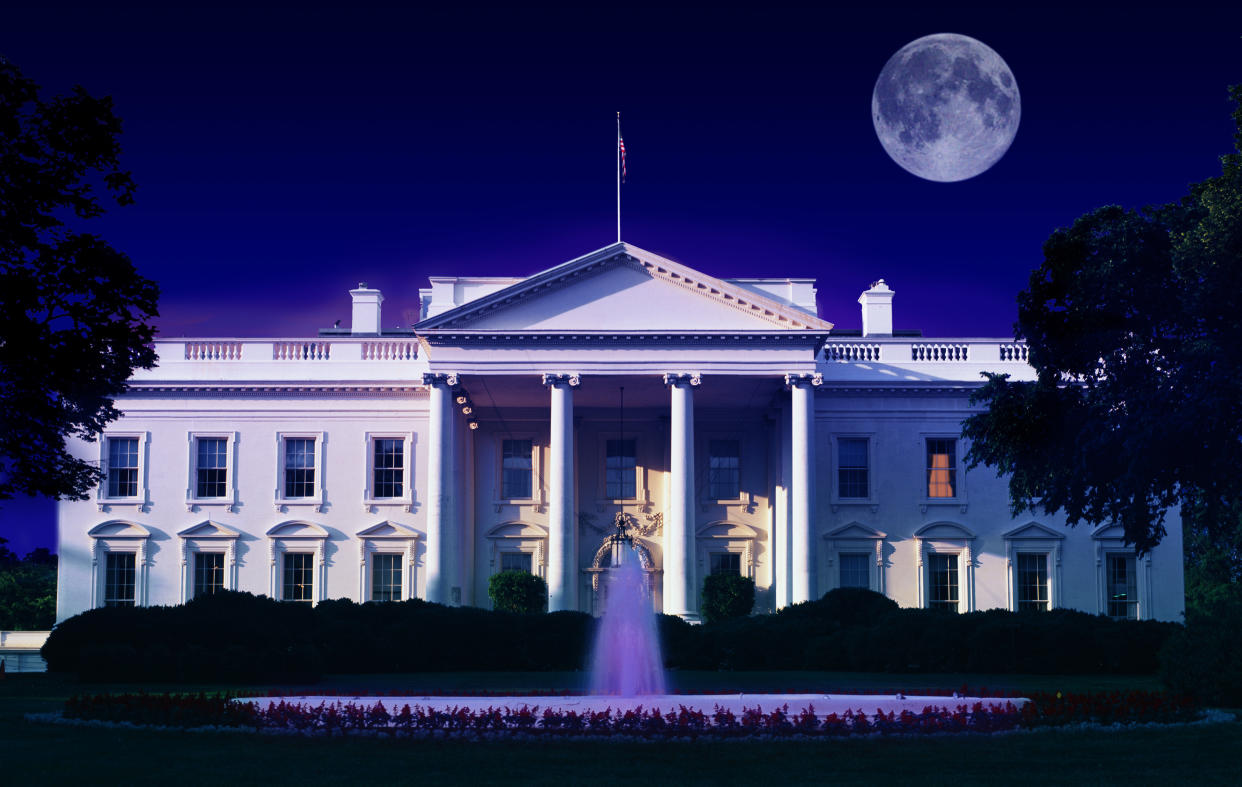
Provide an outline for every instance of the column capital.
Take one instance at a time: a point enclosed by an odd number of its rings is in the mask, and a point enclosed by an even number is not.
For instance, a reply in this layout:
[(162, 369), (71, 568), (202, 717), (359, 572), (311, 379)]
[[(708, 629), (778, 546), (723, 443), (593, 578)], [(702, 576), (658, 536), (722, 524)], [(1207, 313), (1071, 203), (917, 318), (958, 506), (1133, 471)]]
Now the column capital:
[(580, 384), (580, 375), (575, 373), (573, 374), (561, 374), (546, 373), (542, 375), (542, 384), (546, 386), (554, 386), (563, 385), (571, 387), (578, 387)]
[(690, 372), (688, 373), (667, 373), (663, 375), (663, 382), (666, 386), (687, 385), (695, 387), (701, 385), (701, 374)]
[(784, 379), (786, 388), (791, 388), (805, 386), (817, 387), (823, 384), (823, 375), (820, 373), (790, 373), (785, 375)]
[(422, 379), (423, 385), (430, 386), (437, 386), (442, 385), (451, 387), (458, 385), (458, 375), (455, 373), (430, 373), (424, 373)]

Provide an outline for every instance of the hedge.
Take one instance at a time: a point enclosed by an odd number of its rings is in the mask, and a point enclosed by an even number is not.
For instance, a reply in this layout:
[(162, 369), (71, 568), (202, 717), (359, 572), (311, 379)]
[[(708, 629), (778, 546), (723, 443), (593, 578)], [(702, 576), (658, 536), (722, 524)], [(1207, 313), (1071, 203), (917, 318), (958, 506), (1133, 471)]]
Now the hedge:
[[(584, 665), (595, 624), (589, 615), (572, 611), (530, 615), (437, 605), (420, 600), (359, 604), (346, 600), (329, 600), (314, 606), (284, 603), (247, 593), (223, 592), (175, 607), (94, 609), (64, 621), (53, 630), (42, 652), (50, 670), (99, 681), (164, 681), (311, 682), (324, 673), (387, 673), (468, 670), (578, 670)], [(959, 615), (940, 611), (900, 608), (884, 596), (864, 590), (836, 590), (817, 601), (791, 606), (780, 611), (694, 627), (677, 617), (658, 616), (666, 667), (707, 670), (832, 670), (882, 672), (1095, 673), (1154, 673), (1159, 651), (1181, 625), (1148, 621), (1119, 621), (1069, 610), (1015, 613), (997, 610)]]

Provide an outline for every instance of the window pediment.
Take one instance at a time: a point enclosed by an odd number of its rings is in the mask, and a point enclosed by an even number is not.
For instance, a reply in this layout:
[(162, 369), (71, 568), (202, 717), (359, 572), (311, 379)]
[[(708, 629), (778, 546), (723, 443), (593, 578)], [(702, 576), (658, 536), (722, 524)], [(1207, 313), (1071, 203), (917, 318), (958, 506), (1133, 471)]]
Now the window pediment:
[(828, 539), (839, 539), (843, 540), (854, 539), (860, 540), (863, 539), (882, 540), (886, 538), (886, 534), (882, 532), (857, 522), (852, 522), (827, 533), (824, 537)]
[(268, 530), (265, 535), (271, 538), (310, 538), (325, 539), (329, 537), (328, 531), (320, 525), (301, 521), (293, 521), (279, 524)]
[(697, 538), (712, 538), (742, 540), (761, 540), (762, 534), (756, 529), (746, 524), (724, 521), (717, 521), (700, 527), (696, 532)]
[(1031, 522), (1010, 530), (1003, 534), (1003, 538), (1012, 540), (1023, 539), (1064, 539), (1065, 535), (1035, 522)]
[(387, 521), (383, 521), (359, 531), (355, 534), (359, 538), (396, 538), (417, 539), (421, 536), (419, 532), (403, 524)]
[(486, 538), (491, 539), (513, 538), (542, 539), (548, 538), (548, 528), (535, 524), (515, 521), (502, 523), (487, 531)]
[(223, 539), (236, 539), (240, 537), (240, 532), (219, 523), (209, 520), (203, 522), (180, 531), (177, 535), (184, 539), (208, 539), (212, 538)]
[(88, 536), (95, 538), (149, 538), (151, 534), (146, 527), (133, 522), (117, 520), (99, 524), (88, 531)]
[(939, 522), (926, 525), (914, 532), (914, 538), (926, 540), (968, 540), (976, 537), (973, 532), (961, 525), (950, 522)]
[(1123, 526), (1113, 523), (1108, 523), (1097, 527), (1092, 533), (1092, 538), (1098, 540), (1114, 540), (1125, 541), (1125, 534)]

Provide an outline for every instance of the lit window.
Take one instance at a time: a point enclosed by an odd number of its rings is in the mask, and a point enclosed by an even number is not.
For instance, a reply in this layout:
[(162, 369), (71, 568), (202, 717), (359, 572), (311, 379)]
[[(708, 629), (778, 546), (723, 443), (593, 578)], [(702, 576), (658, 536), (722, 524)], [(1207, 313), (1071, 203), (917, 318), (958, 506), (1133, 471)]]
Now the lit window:
[(869, 498), (868, 438), (839, 438), (837, 442), (838, 448), (838, 497), (843, 498)]
[(609, 439), (606, 443), (606, 497), (612, 499), (632, 499), (636, 497), (636, 441), (632, 439), (627, 440)]
[(502, 444), (502, 499), (528, 499), (532, 497), (533, 440), (505, 439)]
[(373, 470), (374, 498), (400, 498), (404, 496), (404, 440), (400, 438), (378, 438), (373, 441), (373, 451), (374, 461)]
[(928, 438), (926, 442), (927, 460), (927, 497), (932, 498), (951, 498), (956, 496), (956, 440), (951, 438)]
[(955, 612), (959, 610), (958, 560), (956, 555), (948, 554), (932, 554), (928, 555), (929, 608), (942, 609)]
[(196, 464), (196, 498), (224, 498), (227, 493), (227, 442), (226, 438), (210, 437), (198, 437), (197, 441)]
[(217, 552), (201, 552), (195, 554), (194, 565), (194, 597), (214, 594), (224, 589), (224, 554)]
[(282, 599), (286, 601), (305, 602), (310, 603), (313, 599), (313, 554), (292, 552), (283, 554), (283, 588)]
[(501, 558), (501, 564), (500, 568), (502, 572), (509, 571), (515, 571), (527, 573), (532, 573), (532, 554), (523, 552), (502, 552), (500, 556)]
[(284, 442), (285, 449), (284, 466), (284, 498), (291, 499), (312, 497), (316, 494), (315, 477), (315, 438), (286, 438)]
[(107, 496), (115, 498), (129, 498), (138, 496), (139, 452), (139, 439), (132, 437), (113, 437), (107, 439), (108, 447), (107, 478)]
[(104, 605), (108, 607), (131, 607), (135, 605), (136, 561), (134, 552), (110, 552), (106, 553), (105, 572)]
[(1107, 614), (1114, 619), (1137, 619), (1138, 615), (1136, 570), (1135, 556), (1112, 554), (1107, 556)]
[(714, 439), (709, 441), (709, 457), (708, 498), (715, 500), (734, 500), (740, 497), (740, 445), (738, 440)]
[(710, 554), (710, 573), (714, 575), (717, 574), (729, 574), (741, 576), (741, 555), (737, 553), (716, 552)]
[(843, 553), (839, 555), (840, 577), (840, 588), (870, 588), (869, 557), (868, 553)]
[(1016, 580), (1017, 584), (1017, 611), (1032, 610), (1048, 610), (1050, 606), (1047, 554), (1018, 553), (1017, 558)]
[(401, 554), (374, 554), (372, 558), (372, 586), (371, 601), (400, 601), (402, 597), (402, 577)]

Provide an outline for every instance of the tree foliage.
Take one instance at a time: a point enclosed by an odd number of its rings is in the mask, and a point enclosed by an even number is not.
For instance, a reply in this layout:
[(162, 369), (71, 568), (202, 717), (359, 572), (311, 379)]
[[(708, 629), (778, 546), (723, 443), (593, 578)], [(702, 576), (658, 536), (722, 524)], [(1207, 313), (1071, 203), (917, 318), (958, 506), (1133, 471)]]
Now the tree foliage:
[(6, 547), (7, 539), (0, 537), (0, 630), (50, 630), (55, 621), (57, 558), (45, 548), (34, 549), (23, 560)]
[(525, 571), (502, 571), (490, 577), (488, 591), (495, 610), (527, 614), (546, 612), (548, 596), (547, 585), (543, 578)]
[(705, 622), (713, 623), (747, 616), (752, 612), (755, 600), (755, 584), (752, 578), (726, 573), (710, 574), (704, 578), (702, 598), (702, 612)]
[(118, 415), (112, 401), (136, 367), (149, 368), (155, 363), (151, 318), (157, 315), (158, 286), (140, 276), (129, 258), (97, 236), (76, 230), (76, 226), (105, 212), (102, 194), (120, 206), (131, 202), (135, 186), (129, 173), (119, 167), (121, 125), (108, 98), (94, 98), (79, 87), (68, 95), (43, 100), (36, 84), (0, 56), (0, 501), (20, 493), (82, 499), (101, 477), (98, 468), (66, 452), (67, 435), (91, 439)]
[(969, 467), (985, 464), (1009, 476), (1010, 501), (1015, 515), (1025, 510), (1064, 511), (1070, 524), (1116, 522), (1124, 527), (1126, 539), (1144, 553), (1162, 541), (1168, 508), (1193, 502), (1207, 510), (1212, 528), (1233, 526), (1222, 516), (1242, 495), (1242, 317), (1242, 87), (1232, 87), (1237, 153), (1222, 157), (1222, 175), (1191, 186), (1189, 194), (1176, 203), (1134, 210), (1111, 206), (1101, 208), (1054, 232), (1043, 246), (1044, 260), (1018, 298), (1017, 338), (1026, 339), (1038, 380), (1020, 383), (992, 373), (971, 400), (989, 409), (966, 420), (963, 434), (970, 440)]

